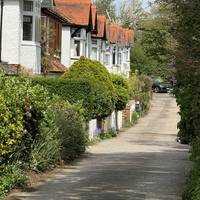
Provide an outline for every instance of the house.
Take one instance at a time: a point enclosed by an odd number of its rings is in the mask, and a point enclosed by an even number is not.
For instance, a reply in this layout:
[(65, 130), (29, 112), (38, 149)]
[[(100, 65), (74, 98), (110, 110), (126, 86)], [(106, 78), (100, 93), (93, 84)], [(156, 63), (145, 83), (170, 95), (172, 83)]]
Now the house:
[(39, 74), (41, 70), (41, 64), (40, 33), (40, 28), (41, 0), (4, 0), (3, 10), (2, 17), (2, 43), (1, 45), (2, 49), (1, 53), (2, 57), (2, 61), (6, 62), (11, 65), (20, 65), (26, 67), (29, 72), (33, 74)]
[[(41, 29), (42, 35), (41, 39), (42, 61), (42, 69), (41, 69), (43, 73), (48, 73), (48, 75), (61, 75), (66, 69), (66, 67), (62, 64), (61, 63), (61, 54), (62, 44), (66, 42), (65, 41), (64, 38), (62, 41), (62, 31), (63, 27), (70, 24), (69, 20), (62, 16), (55, 10), (55, 1), (52, 2), (46, 0), (42, 2), (41, 17)], [(46, 66), (46, 63), (43, 63), (43, 57), (47, 56), (50, 66)]]
[(69, 67), (72, 63), (78, 60), (81, 56), (90, 57), (91, 49), (90, 51), (91, 45), (91, 35), (93, 31), (95, 32), (96, 27), (95, 23), (96, 21), (95, 17), (96, 17), (95, 11), (96, 13), (96, 7), (92, 5), (91, 1), (89, 0), (55, 0), (55, 5), (54, 10), (60, 15), (70, 22), (70, 25), (64, 25), (62, 28), (62, 38), (61, 59), (61, 63), (65, 66)]

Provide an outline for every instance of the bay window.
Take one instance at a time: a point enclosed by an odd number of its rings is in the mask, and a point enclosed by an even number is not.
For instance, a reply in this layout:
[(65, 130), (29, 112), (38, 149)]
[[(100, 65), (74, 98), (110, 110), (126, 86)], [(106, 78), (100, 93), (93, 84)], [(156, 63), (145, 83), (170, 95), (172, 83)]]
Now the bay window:
[(37, 0), (23, 0), (23, 37), (23, 41), (27, 41), (40, 42), (40, 6), (40, 2)]

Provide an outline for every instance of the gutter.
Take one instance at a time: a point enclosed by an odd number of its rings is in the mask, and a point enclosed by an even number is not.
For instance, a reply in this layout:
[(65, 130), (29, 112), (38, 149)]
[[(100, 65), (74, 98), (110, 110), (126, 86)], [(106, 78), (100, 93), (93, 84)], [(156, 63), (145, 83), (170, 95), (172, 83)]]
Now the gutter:
[(0, 64), (2, 61), (2, 34), (3, 20), (3, 14), (4, 0), (1, 0), (1, 13), (0, 28)]

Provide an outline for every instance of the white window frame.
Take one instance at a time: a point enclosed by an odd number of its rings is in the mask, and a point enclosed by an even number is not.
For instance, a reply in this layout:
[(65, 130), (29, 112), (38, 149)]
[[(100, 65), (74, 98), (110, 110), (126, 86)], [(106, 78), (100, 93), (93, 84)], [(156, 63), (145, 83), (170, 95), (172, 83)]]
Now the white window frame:
[[(38, 37), (39, 39), (41, 32), (40, 34), (41, 29), (40, 31), (41, 21), (41, 5), (40, 0), (25, 0), (28, 1), (32, 1), (33, 3), (33, 11), (24, 11), (24, 0), (22, 2), (21, 9), (22, 7), (22, 17), (21, 15), (22, 21), (22, 35), (21, 33), (22, 44), (23, 44), (27, 45), (25, 44), (35, 45), (35, 44), (39, 46), (40, 46), (40, 41), (36, 41), (36, 18), (40, 19), (39, 20), (39, 25), (38, 29), (39, 27), (38, 34), (39, 34)], [(23, 20), (24, 16), (32, 16), (33, 22), (32, 36), (32, 40), (31, 41), (27, 40), (24, 40), (23, 37)], [(36, 5), (37, 3), (38, 7)]]
[[(97, 61), (99, 59), (98, 56), (99, 58), (98, 53), (98, 40), (96, 39), (92, 39), (91, 42), (92, 46), (91, 44), (91, 53), (90, 58)], [(96, 49), (96, 58), (92, 58), (92, 53), (93, 49)], [(94, 42), (96, 43), (93, 43)]]
[[(75, 37), (71, 38), (71, 52), (72, 55), (72, 50), (73, 50), (73, 54), (72, 56), (71, 54), (71, 58), (73, 60), (78, 60), (82, 55), (83, 57), (83, 50), (85, 54), (86, 43), (85, 45), (86, 41), (86, 35), (83, 29), (81, 29), (80, 32), (80, 37)], [(72, 48), (72, 47), (75, 48), (75, 41), (80, 41), (80, 56), (74, 56), (74, 53), (75, 49), (73, 49)]]

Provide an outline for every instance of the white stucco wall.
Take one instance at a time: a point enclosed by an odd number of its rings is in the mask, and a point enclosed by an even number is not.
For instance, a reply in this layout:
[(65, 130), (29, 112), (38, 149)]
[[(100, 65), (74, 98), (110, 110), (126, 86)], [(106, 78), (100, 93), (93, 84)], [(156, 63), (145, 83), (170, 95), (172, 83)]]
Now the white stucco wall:
[(62, 28), (62, 32), (61, 53), (61, 62), (64, 66), (69, 67), (71, 64), (71, 58), (70, 60), (71, 56), (71, 28), (66, 26), (65, 26), (63, 27)]
[(7, 62), (10, 64), (19, 64), (26, 68), (32, 73), (37, 74), (41, 72), (41, 51), (40, 44), (35, 42), (23, 41), (22, 40), (23, 25), (22, 22), (23, 18), (22, 13), (22, 0), (5, 0), (4, 3), (3, 23), (2, 44), (2, 60)]
[(2, 60), (7, 62), (10, 64), (20, 64), (20, 52), (21, 32), (21, 20), (20, 1), (18, 0), (10, 0), (8, 1), (4, 1), (3, 23), (2, 34)]
[(32, 74), (40, 74), (41, 70), (41, 49), (39, 43), (38, 45), (33, 42), (22, 42), (21, 47), (20, 60), (20, 64), (24, 67)]
[(122, 127), (123, 115), (122, 111), (118, 111), (118, 125), (119, 131)]
[(97, 120), (95, 119), (91, 120), (90, 119), (89, 126), (89, 138), (92, 139), (96, 136), (97, 136), (96, 130), (97, 128)]

